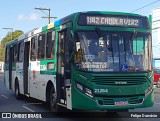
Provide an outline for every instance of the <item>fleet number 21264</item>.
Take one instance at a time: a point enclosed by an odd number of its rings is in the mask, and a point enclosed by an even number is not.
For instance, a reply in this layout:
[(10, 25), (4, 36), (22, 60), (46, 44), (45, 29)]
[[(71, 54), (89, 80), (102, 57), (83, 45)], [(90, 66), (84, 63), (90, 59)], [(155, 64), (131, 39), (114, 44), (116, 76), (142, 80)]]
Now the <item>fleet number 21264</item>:
[(94, 92), (97, 93), (108, 93), (108, 89), (94, 89)]

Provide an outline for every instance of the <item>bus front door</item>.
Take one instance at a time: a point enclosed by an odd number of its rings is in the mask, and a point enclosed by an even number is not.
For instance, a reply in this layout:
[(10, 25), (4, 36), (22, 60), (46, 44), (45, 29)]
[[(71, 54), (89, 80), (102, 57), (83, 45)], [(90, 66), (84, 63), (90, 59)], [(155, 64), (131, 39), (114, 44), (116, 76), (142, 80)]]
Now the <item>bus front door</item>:
[[(67, 36), (71, 35), (69, 30), (64, 30), (66, 31), (61, 31), (59, 34), (58, 51), (57, 69), (57, 80), (56, 78), (57, 82), (57, 97), (60, 103), (64, 103), (67, 99), (66, 94), (66, 89), (70, 84), (71, 76), (70, 65), (68, 59), (69, 58), (71, 58), (67, 56), (70, 56), (69, 51), (69, 46), (71, 49), (70, 45), (71, 47), (69, 40), (70, 42), (70, 37)], [(60, 102), (60, 100), (64, 100), (64, 102)]]
[(30, 42), (25, 42), (24, 53), (24, 60), (23, 69), (24, 69), (23, 73), (24, 77), (23, 75), (23, 79), (24, 83), (23, 81), (24, 85), (24, 94), (28, 94), (28, 74), (29, 60), (29, 52), (30, 46)]

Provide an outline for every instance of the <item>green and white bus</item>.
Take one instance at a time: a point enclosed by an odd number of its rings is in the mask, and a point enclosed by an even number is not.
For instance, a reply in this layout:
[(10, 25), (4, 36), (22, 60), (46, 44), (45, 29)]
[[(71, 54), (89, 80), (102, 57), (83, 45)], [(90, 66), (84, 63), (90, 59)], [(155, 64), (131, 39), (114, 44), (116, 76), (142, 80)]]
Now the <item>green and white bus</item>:
[(61, 106), (71, 110), (75, 109), (92, 110), (125, 110), (139, 108), (151, 107), (154, 101), (153, 92), (152, 52), (151, 29), (148, 17), (130, 13), (112, 12), (89, 11), (87, 12), (78, 12), (56, 21), (53, 23), (38, 29), (34, 29), (27, 33), (22, 35), (18, 38), (7, 43), (6, 45), (4, 81), (7, 88), (13, 90), (17, 99), (24, 95), (38, 99), (45, 102), (49, 102), (51, 111), (56, 112), (60, 111)]

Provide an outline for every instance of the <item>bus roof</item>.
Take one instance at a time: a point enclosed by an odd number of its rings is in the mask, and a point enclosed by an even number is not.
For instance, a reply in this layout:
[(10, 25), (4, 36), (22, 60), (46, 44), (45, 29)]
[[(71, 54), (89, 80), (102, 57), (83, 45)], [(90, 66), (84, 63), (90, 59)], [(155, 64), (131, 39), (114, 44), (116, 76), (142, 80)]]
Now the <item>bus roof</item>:
[(81, 14), (103, 14), (112, 15), (131, 16), (146, 17), (138, 14), (132, 13), (119, 12), (103, 11), (86, 11), (82, 12), (77, 12), (69, 15), (63, 18), (58, 20), (53, 23), (47, 25), (37, 29), (36, 28), (31, 30), (32, 31), (30, 31), (19, 36), (17, 39), (13, 40), (12, 41), (15, 41), (13, 42), (9, 41), (11, 42), (8, 42), (6, 45), (6, 46), (14, 43), (15, 42), (20, 41), (21, 40), (33, 35), (34, 34), (45, 31), (49, 29), (53, 28), (68, 22), (69, 21), (70, 21), (74, 18)]
[[(118, 12), (114, 12), (100, 11), (85, 11), (83, 12), (79, 12), (71, 14), (63, 18), (58, 20), (53, 23), (52, 22), (52, 27), (55, 27), (65, 23), (69, 21), (76, 16), (80, 14), (101, 14), (116, 15), (120, 15), (124, 16), (122, 15), (127, 16), (125, 15), (132, 16), (146, 17), (138, 14), (132, 13)], [(42, 26), (42, 30), (45, 30), (49, 28), (50, 27), (50, 23), (49, 25), (47, 25), (43, 27)]]
[(6, 43), (6, 46), (13, 45), (17, 43), (18, 41), (18, 39), (19, 38), (15, 39)]

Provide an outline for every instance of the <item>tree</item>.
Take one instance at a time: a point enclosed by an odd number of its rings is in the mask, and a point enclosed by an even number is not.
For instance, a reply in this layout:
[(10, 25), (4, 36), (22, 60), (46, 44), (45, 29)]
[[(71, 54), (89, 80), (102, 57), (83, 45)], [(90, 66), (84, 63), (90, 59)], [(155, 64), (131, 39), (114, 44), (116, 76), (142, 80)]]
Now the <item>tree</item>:
[(22, 34), (24, 33), (24, 32), (20, 30), (16, 30), (15, 32), (9, 33), (1, 40), (0, 51), (0, 63), (1, 61), (4, 62), (5, 56), (5, 47), (6, 43), (17, 38)]

